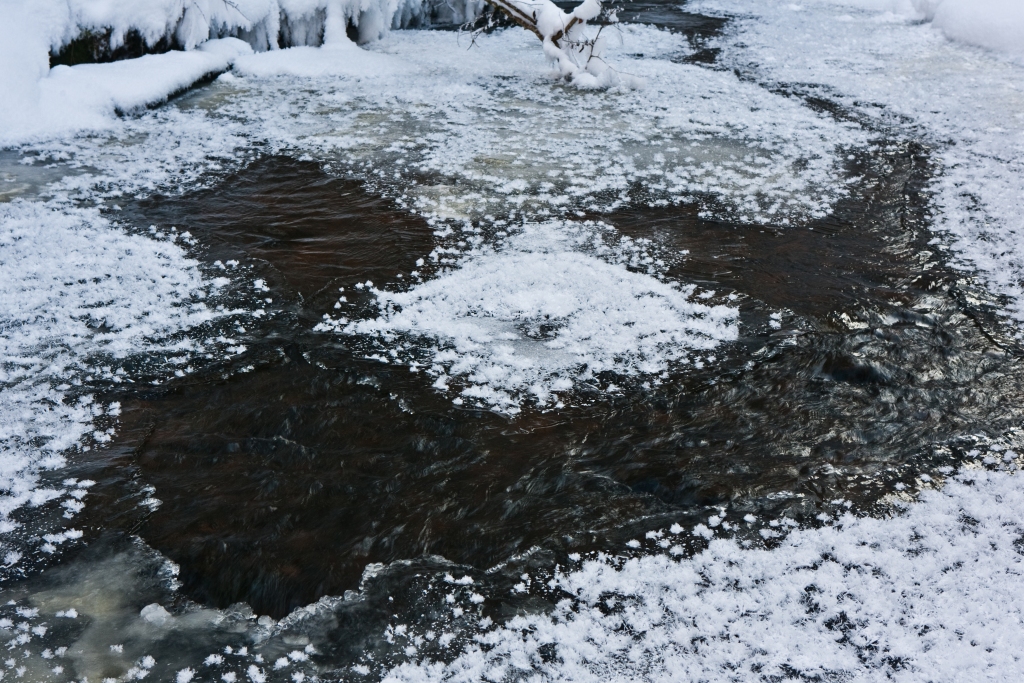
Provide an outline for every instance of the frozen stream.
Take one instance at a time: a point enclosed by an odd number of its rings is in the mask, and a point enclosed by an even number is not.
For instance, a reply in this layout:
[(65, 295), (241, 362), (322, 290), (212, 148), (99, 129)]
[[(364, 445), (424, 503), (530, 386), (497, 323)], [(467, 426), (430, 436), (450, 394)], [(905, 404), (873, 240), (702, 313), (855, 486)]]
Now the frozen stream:
[(1024, 670), (1019, 651), (1020, 494), (1012, 472), (1019, 467), (1024, 378), (1013, 281), (966, 248), (972, 235), (949, 227), (951, 170), (966, 163), (908, 116), (866, 114), (860, 101), (756, 66), (761, 45), (704, 2), (701, 16), (670, 5), (636, 3), (624, 14), (608, 60), (637, 86), (584, 92), (553, 81), (531, 35), (512, 29), (469, 38), (451, 31), (398, 31), (367, 48), (299, 48), (238, 57), (232, 70), (154, 110), (121, 118), (108, 129), (0, 151), (0, 216), (4, 226), (3, 504), (2, 669), (19, 680), (409, 680), (847, 680), (936, 680), (946, 651), (962, 672), (1010, 678)]

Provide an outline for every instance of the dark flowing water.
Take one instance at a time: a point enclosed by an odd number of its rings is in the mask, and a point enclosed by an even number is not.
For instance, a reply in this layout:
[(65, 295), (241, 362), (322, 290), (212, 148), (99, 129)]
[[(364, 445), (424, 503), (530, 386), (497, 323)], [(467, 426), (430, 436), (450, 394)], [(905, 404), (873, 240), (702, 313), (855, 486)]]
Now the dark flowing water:
[[(268, 283), (271, 315), (241, 335), (249, 351), (225, 365), (216, 364), (179, 382), (123, 396), (123, 434), (98, 477), (104, 483), (87, 511), (95, 525), (130, 530), (180, 565), (184, 593), (207, 605), (249, 604), (257, 613), (280, 617), (321, 597), (356, 589), (366, 564), (432, 556), (483, 570), (538, 546), (559, 553), (617, 547), (637, 533), (705, 515), (710, 506), (810, 520), (837, 497), (868, 505), (900, 479), (956, 461), (956, 438), (980, 429), (998, 433), (1020, 416), (1008, 397), (1020, 390), (1020, 371), (986, 328), (986, 315), (957, 297), (957, 277), (943, 268), (922, 233), (927, 157), (916, 146), (894, 144), (855, 164), (866, 180), (832, 217), (804, 229), (703, 222), (688, 208), (626, 210), (603, 218), (625, 233), (693, 254), (668, 274), (674, 279), (751, 295), (741, 299), (741, 338), (707, 369), (680, 374), (656, 389), (633, 388), (620, 396), (580, 395), (575, 408), (510, 417), (455, 407), (418, 374), (367, 359), (349, 339), (310, 331), (336, 298), (336, 288), (366, 279), (394, 285), (432, 245), (431, 228), (361, 190), (357, 182), (326, 176), (316, 164), (277, 157), (262, 160), (211, 190), (180, 197), (155, 197), (126, 208), (134, 222), (190, 230), (207, 249), (207, 260), (243, 260)], [(163, 505), (142, 519), (135, 507), (118, 507), (126, 486), (136, 479), (154, 487)], [(769, 325), (768, 310), (788, 310), (778, 330)]]
[[(549, 604), (535, 594), (509, 599), (508, 588), (523, 569), (545, 570), (575, 551), (633, 552), (624, 542), (676, 522), (690, 526), (717, 509), (811, 522), (837, 498), (869, 511), (898, 482), (909, 485), (960, 460), (972, 434), (998, 435), (1021, 420), (1021, 351), (1000, 335), (998, 319), (962, 274), (947, 268), (927, 229), (929, 153), (914, 143), (895, 140), (849, 162), (849, 173), (862, 178), (832, 216), (803, 228), (703, 221), (692, 207), (632, 208), (599, 217), (623, 233), (691, 254), (670, 269), (669, 278), (740, 298), (740, 339), (721, 348), (717, 363), (675, 374), (655, 389), (625, 382), (622, 394), (607, 395), (578, 388), (569, 408), (546, 412), (529, 407), (514, 417), (454, 406), (421, 374), (373, 360), (350, 338), (311, 331), (336, 300), (339, 286), (368, 313), (369, 295), (359, 301), (351, 285), (368, 279), (383, 287), (399, 287), (436, 241), (427, 222), (368, 192), (357, 179), (333, 177), (317, 164), (282, 156), (263, 158), (209, 190), (122, 203), (129, 223), (187, 230), (197, 238), (205, 264), (237, 260), (270, 289), (258, 295), (269, 314), (234, 334), (248, 350), (163, 386), (109, 390), (123, 407), (118, 439), (110, 449), (72, 463), (74, 475), (98, 480), (82, 518), (90, 543), (79, 559), (100, 580), (133, 534), (180, 566), (181, 594), (167, 595), (155, 580), (140, 580), (127, 602), (189, 600), (248, 616), (237, 602), (277, 619), (320, 598), (363, 589), (365, 600), (338, 605), (318, 625), (323, 667), (329, 670), (370, 651), (389, 652), (379, 633), (393, 613), (427, 621), (436, 618), (437, 574), (456, 567), (477, 577), (486, 612), (496, 620)], [(630, 19), (660, 21), (699, 38), (721, 27), (720, 21), (633, 3)], [(49, 591), (64, 581), (59, 569), (38, 580)], [(153, 510), (137, 504), (148, 491), (162, 502)], [(387, 567), (363, 582), (365, 568), (375, 562)], [(714, 61), (714, 54), (699, 51), (693, 61)]]

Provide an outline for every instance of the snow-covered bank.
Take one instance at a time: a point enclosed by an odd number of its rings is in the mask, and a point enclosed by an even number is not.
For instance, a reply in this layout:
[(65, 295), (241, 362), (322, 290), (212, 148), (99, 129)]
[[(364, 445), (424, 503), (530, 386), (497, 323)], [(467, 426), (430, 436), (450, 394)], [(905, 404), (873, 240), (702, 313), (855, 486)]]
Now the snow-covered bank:
[(0, 144), (15, 142), (41, 135), (54, 136), (82, 131), (94, 131), (112, 127), (117, 114), (128, 113), (163, 102), (171, 95), (187, 88), (199, 81), (227, 70), (237, 56), (252, 52), (248, 44), (236, 39), (229, 38), (206, 42), (197, 50), (190, 52), (175, 51), (107, 64), (85, 64), (72, 67), (56, 66), (38, 84), (38, 98), (35, 107), (28, 106), (9, 113), (6, 127), (0, 135)]
[(951, 39), (1016, 56), (1024, 56), (1024, 5), (1016, 0), (829, 0), (837, 3), (880, 12), (890, 12), (916, 21), (929, 22)]
[[(1024, 534), (1024, 489), (1018, 475), (975, 468), (951, 478), (941, 490), (928, 490), (893, 518), (855, 517), (836, 504), (837, 520), (822, 528), (793, 531), (775, 550), (755, 549), (728, 538), (713, 539), (705, 552), (679, 561), (664, 553), (628, 559), (600, 555), (557, 573), (549, 586), (573, 597), (562, 599), (552, 614), (516, 616), (499, 628), (485, 628), (451, 662), (414, 661), (424, 633), (411, 627), (393, 629), (413, 661), (391, 670), (385, 681), (467, 683), (486, 680), (589, 681), (772, 681), (785, 680), (928, 681), (1019, 680), (1024, 674), (1024, 595), (1020, 590), (1024, 567), (1021, 545)], [(691, 530), (674, 527), (659, 534), (669, 546), (679, 534), (714, 536), (706, 525)], [(1017, 469), (1020, 458), (1015, 452), (998, 448), (986, 459)], [(470, 601), (463, 597), (448, 609), (468, 609)], [(741, 527), (748, 522), (726, 519)]]
[[(483, 1), (437, 2), (430, 0), (377, 1), (343, 0), (119, 0), (41, 0), (29, 3), (18, 0), (0, 0), (0, 93), (0, 147), (40, 138), (109, 127), (111, 115), (157, 103), (208, 75), (226, 70), (240, 53), (291, 46), (351, 44), (347, 28), (354, 27), (360, 43), (377, 40), (393, 28), (434, 21), (464, 21), (480, 13)], [(162, 41), (185, 50), (112, 64), (50, 68), (50, 55), (80, 36), (84, 30), (104, 37), (112, 49), (121, 46), (132, 31), (148, 46)], [(249, 45), (244, 50), (215, 39), (233, 37)], [(199, 55), (190, 51), (205, 44)]]

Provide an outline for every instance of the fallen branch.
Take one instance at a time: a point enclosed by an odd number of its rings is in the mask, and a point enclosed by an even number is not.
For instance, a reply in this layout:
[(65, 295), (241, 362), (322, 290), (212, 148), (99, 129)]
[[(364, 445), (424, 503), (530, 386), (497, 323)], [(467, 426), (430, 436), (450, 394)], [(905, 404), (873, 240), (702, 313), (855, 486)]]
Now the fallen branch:
[(588, 72), (592, 80), (607, 73), (607, 69), (600, 60), (594, 60), (598, 55), (601, 44), (600, 32), (593, 38), (588, 38), (583, 31), (587, 22), (598, 17), (601, 12), (601, 0), (585, 0), (570, 13), (566, 13), (549, 0), (485, 0), (491, 5), (519, 25), (533, 33), (541, 40), (546, 55), (557, 63), (563, 76), (578, 82), (586, 80), (588, 85), (600, 85), (598, 81), (590, 82), (580, 75)]

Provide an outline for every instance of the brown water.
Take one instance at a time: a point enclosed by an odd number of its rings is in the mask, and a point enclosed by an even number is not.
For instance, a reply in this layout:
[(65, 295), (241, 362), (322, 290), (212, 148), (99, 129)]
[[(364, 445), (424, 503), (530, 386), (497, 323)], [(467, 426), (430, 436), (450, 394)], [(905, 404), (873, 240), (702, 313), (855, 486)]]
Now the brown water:
[[(1021, 371), (988, 329), (997, 323), (958, 294), (957, 278), (925, 244), (922, 217), (928, 157), (913, 145), (893, 144), (853, 164), (866, 181), (830, 218), (803, 229), (702, 222), (690, 208), (634, 209), (602, 217), (623, 232), (693, 254), (668, 273), (672, 278), (741, 296), (741, 338), (702, 371), (688, 370), (653, 390), (631, 385), (621, 396), (578, 393), (572, 407), (547, 413), (528, 408), (516, 418), (454, 406), (421, 375), (365, 358), (353, 340), (310, 331), (344, 288), (364, 279), (395, 287), (434, 242), (427, 224), (362, 191), (357, 181), (329, 177), (315, 164), (278, 157), (262, 160), (211, 190), (178, 197), (154, 197), (125, 208), (134, 223), (190, 230), (206, 248), (206, 261), (238, 259), (269, 284), (269, 317), (243, 334), (248, 352), (166, 386), (117, 396), (124, 405), (122, 437), (103, 465), (86, 514), (96, 526), (126, 529), (181, 565), (184, 595), (219, 608), (241, 601), (275, 618), (324, 596), (355, 589), (367, 564), (434, 556), (482, 570), (539, 546), (560, 555), (576, 550), (615, 548), (645, 530), (695, 520), (712, 506), (810, 520), (838, 497), (869, 506), (896, 482), (956, 461), (960, 436), (984, 430), (997, 435), (1020, 417), (1016, 404), (1005, 399), (1019, 391)], [(162, 506), (144, 516), (127, 492), (140, 481), (154, 487)], [(770, 310), (787, 310), (777, 331), (767, 323)]]

